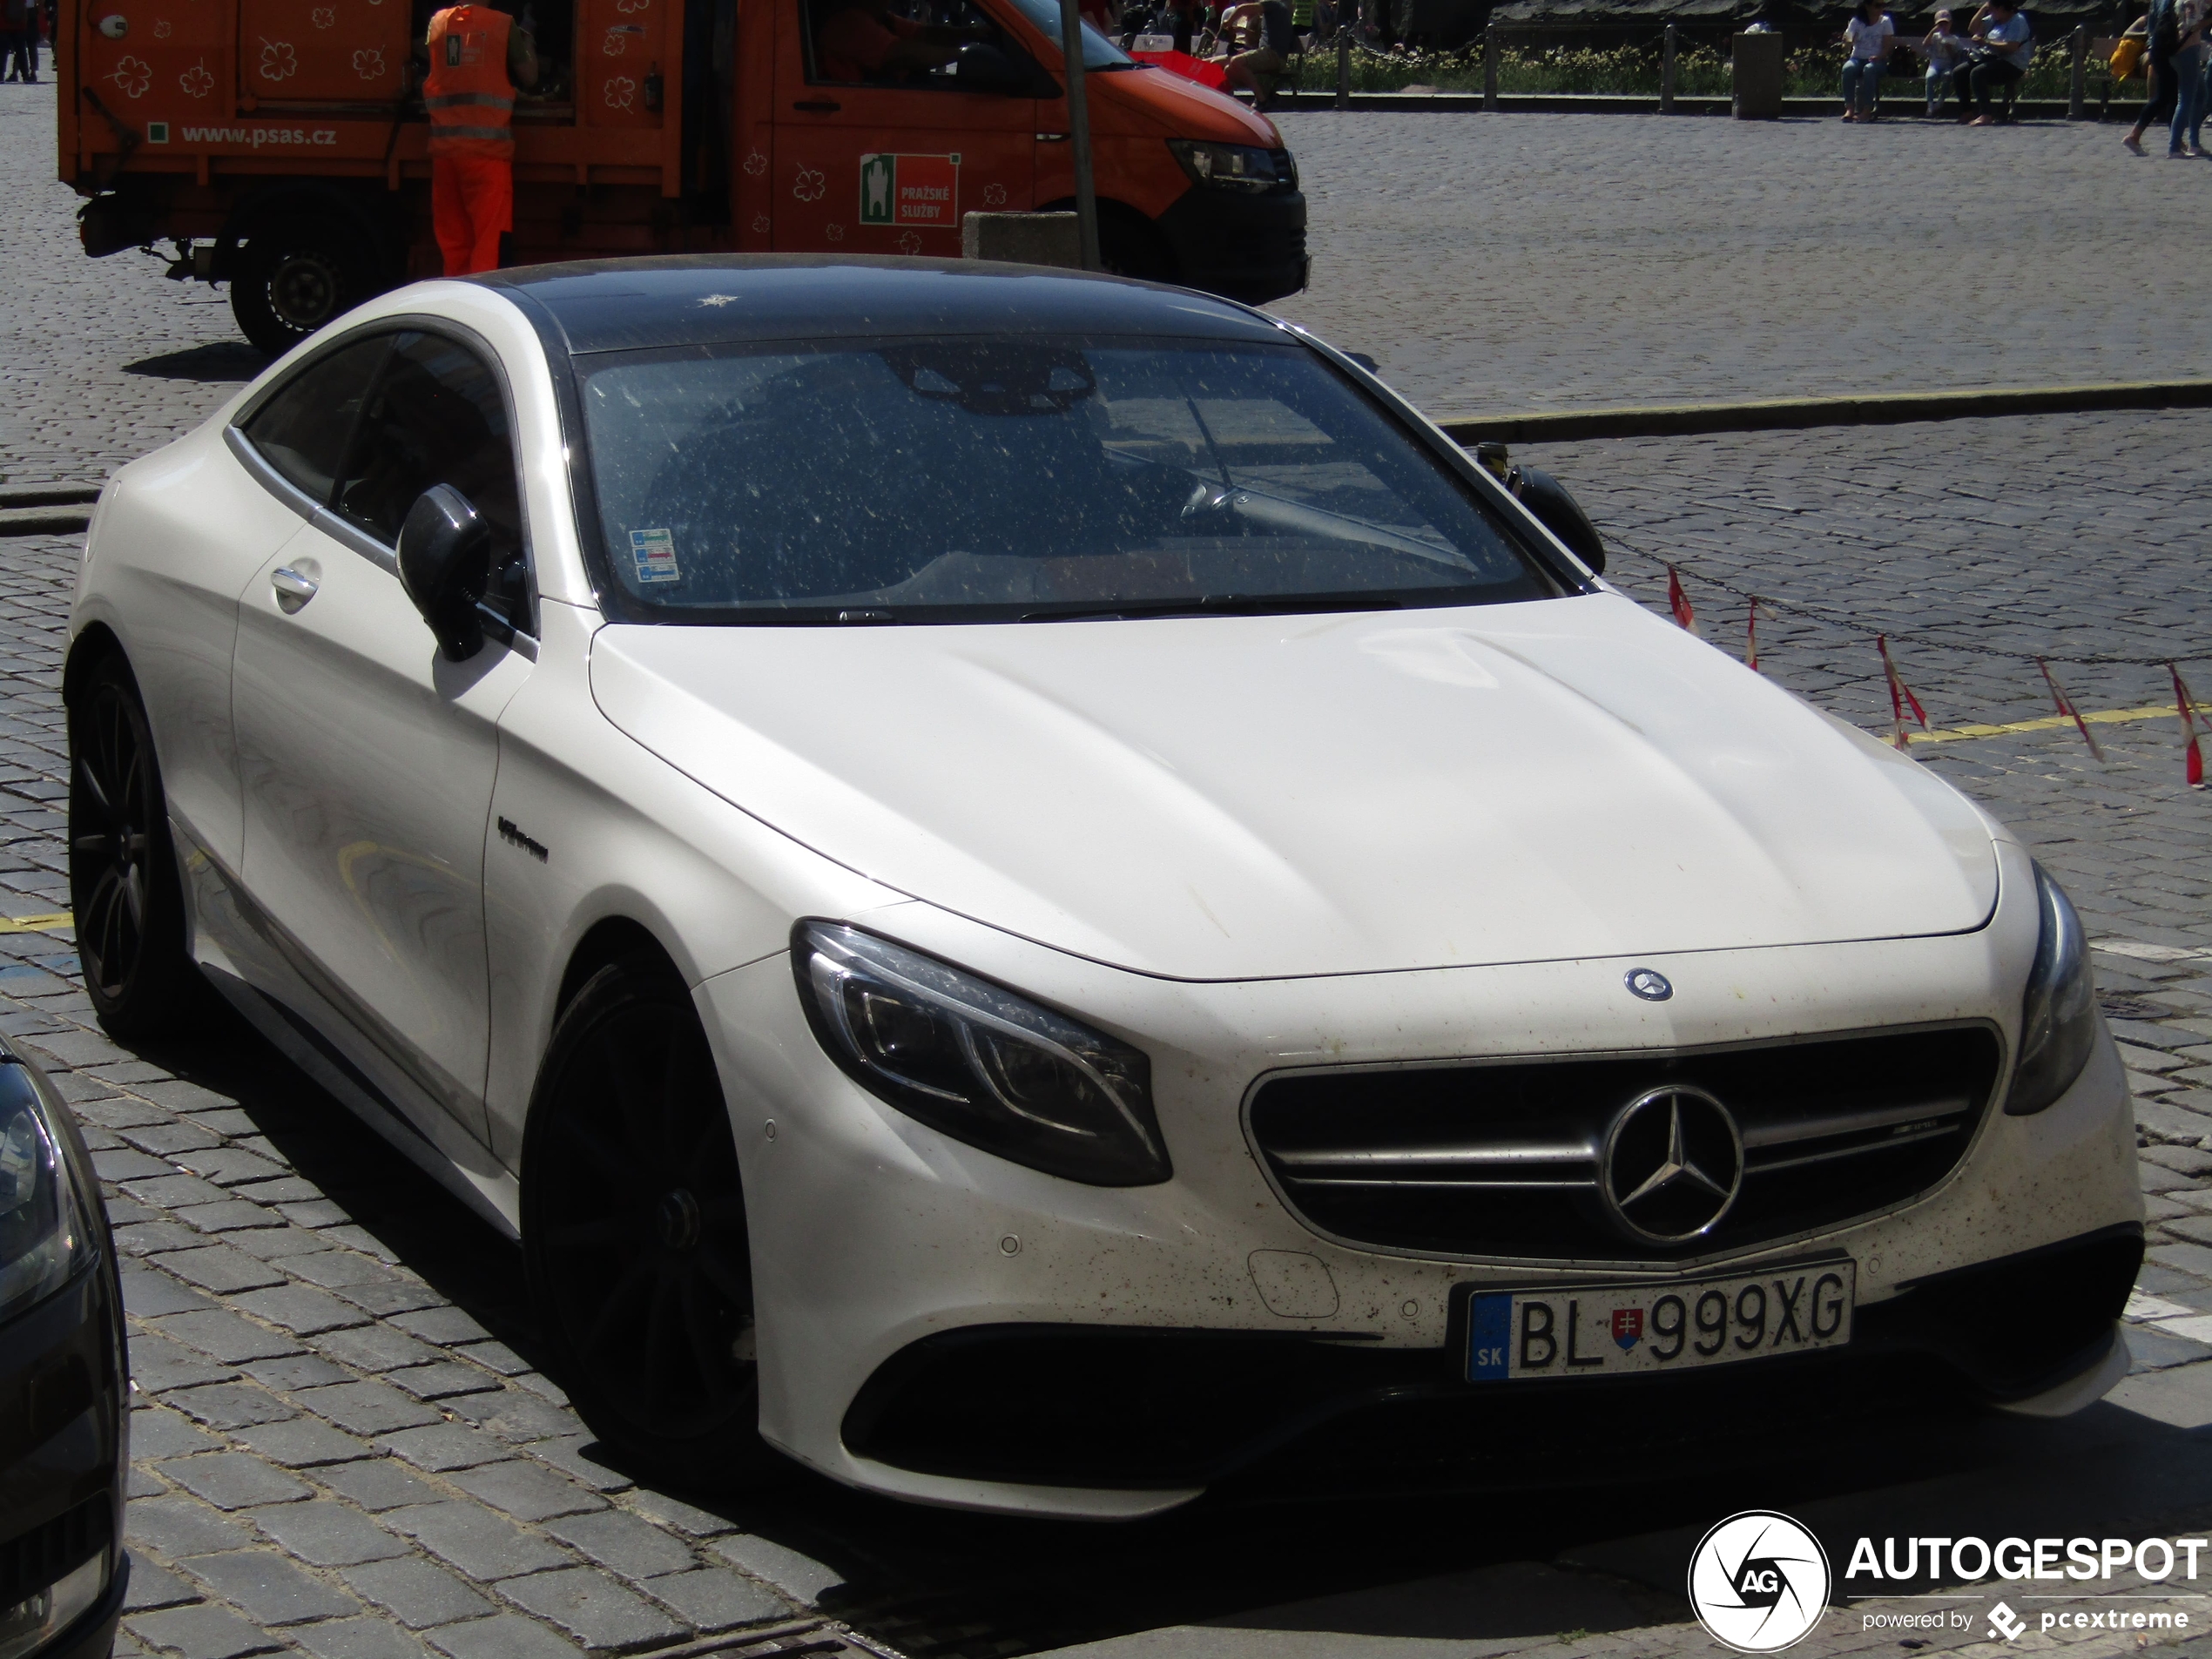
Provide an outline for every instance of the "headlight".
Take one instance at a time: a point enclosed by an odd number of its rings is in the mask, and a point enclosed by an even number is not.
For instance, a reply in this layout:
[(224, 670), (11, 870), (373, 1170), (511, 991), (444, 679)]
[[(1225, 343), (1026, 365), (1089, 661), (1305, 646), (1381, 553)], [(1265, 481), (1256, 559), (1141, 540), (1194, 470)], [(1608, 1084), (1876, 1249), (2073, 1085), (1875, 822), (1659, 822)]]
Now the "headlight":
[(2071, 1086), (2087, 1062), (2096, 1038), (2097, 1021), (2093, 983), (2081, 925), (2074, 907), (2056, 882), (2038, 865), (2034, 868), (2040, 918), (2040, 934), (2024, 999), (2020, 1056), (2006, 1113), (2022, 1116), (2045, 1109)]
[(1192, 183), (1213, 187), (1258, 192), (1297, 185), (1296, 168), (1288, 151), (1173, 138), (1167, 143)]
[(1090, 1184), (1122, 1186), (1163, 1183), (1172, 1174), (1150, 1103), (1148, 1062), (1141, 1051), (928, 956), (843, 925), (803, 921), (794, 928), (792, 957), (801, 1000), (826, 1050), (856, 1082), (909, 1116), (959, 1140), (1039, 1170)]
[(107, 1583), (107, 1552), (103, 1550), (44, 1589), (13, 1606), (0, 1608), (0, 1659), (14, 1659), (30, 1654), (67, 1629), (98, 1602)]
[(0, 1322), (22, 1312), (66, 1284), (91, 1245), (84, 1217), (63, 1150), (60, 1129), (50, 1121), (28, 1073), (17, 1064), (0, 1064)]

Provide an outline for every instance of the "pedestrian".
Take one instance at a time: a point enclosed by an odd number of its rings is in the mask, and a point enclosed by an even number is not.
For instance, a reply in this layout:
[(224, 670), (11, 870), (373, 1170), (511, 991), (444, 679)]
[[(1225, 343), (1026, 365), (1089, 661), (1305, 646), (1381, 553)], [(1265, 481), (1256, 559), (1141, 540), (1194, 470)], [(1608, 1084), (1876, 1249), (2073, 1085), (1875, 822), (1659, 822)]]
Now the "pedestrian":
[(37, 22), (34, 0), (0, 0), (0, 49), (4, 51), (7, 70), (0, 80), (30, 83), (37, 82)]
[(1953, 73), (1953, 91), (1961, 105), (1960, 122), (1975, 126), (1990, 126), (1998, 123), (1994, 96), (1998, 88), (2015, 85), (2024, 78), (2033, 54), (2032, 35), (2028, 22), (2011, 0), (1989, 0), (1973, 23), (1974, 44), (1969, 50), (1969, 58)]
[(1943, 8), (1936, 12), (1933, 27), (1920, 43), (1919, 54), (1926, 59), (1924, 84), (1927, 116), (1939, 116), (1953, 74), (1967, 56), (1966, 42), (1954, 32), (1952, 11)]
[(444, 275), (454, 276), (499, 268), (502, 237), (511, 230), (513, 196), (511, 120), (516, 89), (535, 86), (539, 68), (530, 35), (496, 5), (471, 3), (447, 8), (432, 17), (428, 33), (429, 67), (423, 91), (429, 118), (434, 233), (442, 255)]
[(1296, 47), (1291, 10), (1285, 0), (1245, 0), (1223, 14), (1220, 32), (1225, 37), (1233, 33), (1242, 48), (1229, 58), (1224, 84), (1230, 91), (1247, 90), (1254, 93), (1254, 109), (1267, 109), (1278, 82)]
[(2146, 103), (2134, 127), (2123, 138), (2123, 146), (2140, 156), (2145, 153), (2141, 139), (2153, 122), (2170, 123), (2178, 98), (2178, 84), (2173, 57), (2179, 43), (2178, 16), (2175, 0), (2155, 0), (2147, 18), (2148, 43), (2143, 60), (2147, 66)]
[(1887, 15), (1881, 0), (1862, 0), (1857, 13), (1849, 20), (1844, 37), (1849, 52), (1842, 70), (1842, 93), (1845, 107), (1842, 118), (1843, 121), (1872, 123), (1877, 118), (1879, 84), (1895, 34), (1894, 24)]
[(2208, 59), (2212, 57), (2206, 41), (2206, 0), (2178, 0), (2175, 6), (2177, 44), (2172, 58), (2175, 84), (2175, 106), (2169, 125), (2168, 158), (2195, 158), (2202, 154), (2197, 140), (2204, 117)]

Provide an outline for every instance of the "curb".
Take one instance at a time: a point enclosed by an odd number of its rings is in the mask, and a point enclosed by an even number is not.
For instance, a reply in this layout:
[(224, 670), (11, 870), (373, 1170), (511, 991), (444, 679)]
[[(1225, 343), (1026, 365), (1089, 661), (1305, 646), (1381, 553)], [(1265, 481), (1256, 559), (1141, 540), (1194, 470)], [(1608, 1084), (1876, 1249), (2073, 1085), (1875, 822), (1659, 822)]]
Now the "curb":
[(1770, 400), (1455, 417), (1437, 421), (1443, 431), (1463, 445), (1483, 440), (1528, 442), (1762, 431), (2113, 410), (2212, 408), (2212, 380), (2187, 380), (1896, 395)]
[(84, 531), (89, 526), (90, 512), (86, 508), (0, 508), (0, 537), (78, 534)]
[[(1662, 114), (1656, 95), (1504, 93), (1499, 96), (1497, 113)], [(1353, 112), (1484, 112), (1484, 97), (1479, 91), (1426, 93), (1352, 91), (1343, 108)], [(1339, 108), (1332, 88), (1303, 89), (1279, 98), (1268, 113), (1293, 114), (1325, 111)], [(1732, 98), (1723, 95), (1684, 95), (1676, 96), (1672, 113), (1678, 116), (1725, 117), (1732, 112)], [(1783, 99), (1783, 118), (1829, 118), (1841, 114), (1841, 97), (1794, 97)], [(2065, 120), (2069, 115), (2068, 99), (2022, 99), (2015, 102), (2015, 119)], [(1901, 126), (1954, 125), (1951, 105), (1945, 115), (1932, 118), (1906, 109), (1885, 114), (1885, 122)], [(1917, 91), (1910, 99), (1898, 98), (1898, 104), (1919, 104)], [(2094, 123), (2098, 118), (2093, 111), (2084, 120)]]

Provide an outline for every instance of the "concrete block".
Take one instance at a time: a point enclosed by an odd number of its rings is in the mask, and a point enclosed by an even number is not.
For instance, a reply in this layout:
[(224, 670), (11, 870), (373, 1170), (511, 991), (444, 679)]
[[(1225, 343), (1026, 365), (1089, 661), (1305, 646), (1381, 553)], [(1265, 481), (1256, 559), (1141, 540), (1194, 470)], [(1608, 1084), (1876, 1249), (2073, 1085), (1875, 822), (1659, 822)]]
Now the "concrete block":
[(961, 235), (963, 259), (1008, 262), (1081, 270), (1082, 265), (1077, 215), (1071, 212), (1028, 213), (971, 212), (964, 215)]

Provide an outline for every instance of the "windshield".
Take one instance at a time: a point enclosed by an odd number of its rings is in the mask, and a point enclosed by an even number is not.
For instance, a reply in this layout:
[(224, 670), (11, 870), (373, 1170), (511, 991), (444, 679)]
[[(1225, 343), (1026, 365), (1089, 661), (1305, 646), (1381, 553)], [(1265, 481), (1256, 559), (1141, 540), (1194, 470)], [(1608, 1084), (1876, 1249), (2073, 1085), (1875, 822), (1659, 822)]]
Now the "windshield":
[[(1081, 24), (1084, 44), (1083, 64), (1086, 71), (1101, 71), (1137, 67), (1132, 59), (1086, 21)], [(1056, 0), (1015, 0), (1015, 3), (1056, 48), (1063, 38), (1061, 9)]]
[(610, 568), (632, 599), (675, 620), (934, 622), (1249, 609), (1291, 610), (1497, 603), (1559, 592), (1467, 485), (1304, 347), (1023, 339), (903, 339), (805, 352), (775, 347), (624, 355), (586, 373), (583, 392), (590, 469)]

